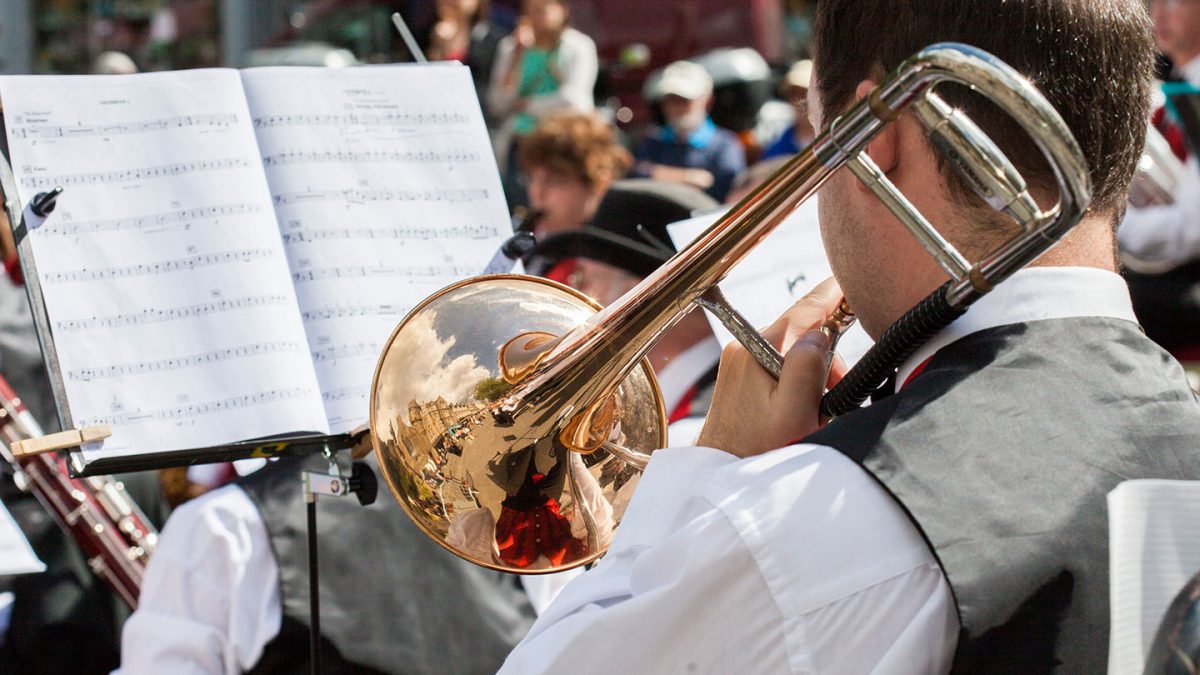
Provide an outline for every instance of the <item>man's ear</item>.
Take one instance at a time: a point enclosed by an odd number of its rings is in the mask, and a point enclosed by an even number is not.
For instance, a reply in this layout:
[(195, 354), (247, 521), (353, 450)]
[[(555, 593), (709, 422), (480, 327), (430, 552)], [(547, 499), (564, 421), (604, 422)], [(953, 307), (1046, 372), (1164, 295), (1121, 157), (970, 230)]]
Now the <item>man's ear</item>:
[[(891, 173), (899, 162), (899, 139), (896, 123), (890, 123), (867, 145), (867, 154), (881, 170), (885, 174)], [(878, 82), (868, 79), (860, 82), (856, 89), (856, 100), (862, 100), (877, 86)], [(870, 192), (868, 188), (860, 181), (855, 180), (855, 186), (862, 192)]]

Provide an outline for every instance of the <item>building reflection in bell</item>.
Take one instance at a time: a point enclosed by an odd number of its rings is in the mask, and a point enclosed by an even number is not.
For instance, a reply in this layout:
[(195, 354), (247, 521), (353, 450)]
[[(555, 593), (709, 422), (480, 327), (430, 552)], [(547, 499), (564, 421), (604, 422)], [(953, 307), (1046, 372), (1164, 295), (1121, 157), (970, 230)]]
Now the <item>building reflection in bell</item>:
[[(597, 307), (572, 290), (531, 278), (491, 277), (449, 287), (409, 315), (396, 330), (379, 363), (372, 398), (372, 435), (382, 474), (394, 496), (427, 534), (471, 561), (512, 572), (551, 572), (595, 560), (607, 548), (646, 455), (664, 442), (665, 417), (647, 364), (637, 368), (618, 386), (609, 405), (574, 408), (591, 414), (564, 419), (570, 408), (539, 406), (536, 399), (521, 399), (520, 377), (505, 379), (502, 354), (516, 337), (529, 334), (561, 335), (593, 315)], [(587, 420), (570, 429), (570, 437), (595, 440), (582, 453), (567, 449), (564, 423), (576, 419)], [(513, 416), (513, 400), (530, 403)]]

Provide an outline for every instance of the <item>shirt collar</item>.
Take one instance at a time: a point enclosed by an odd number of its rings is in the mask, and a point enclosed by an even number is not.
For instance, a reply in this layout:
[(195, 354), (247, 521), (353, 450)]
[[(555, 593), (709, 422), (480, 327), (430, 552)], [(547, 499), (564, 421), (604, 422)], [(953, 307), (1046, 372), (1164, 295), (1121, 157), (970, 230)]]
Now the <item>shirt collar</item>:
[(1129, 292), (1124, 280), (1113, 272), (1088, 267), (1033, 267), (1020, 270), (972, 305), (966, 313), (940, 332), (910, 356), (898, 369), (896, 381), (898, 389), (916, 368), (945, 346), (976, 332), (1005, 325), (1052, 319), (1095, 317), (1120, 319), (1136, 323)]
[(1179, 72), (1187, 82), (1194, 86), (1200, 87), (1200, 57), (1195, 57), (1179, 69)]
[(674, 357), (655, 374), (663, 397), (664, 405), (667, 411), (673, 410), (693, 385), (719, 361), (723, 349), (715, 336), (710, 336), (690, 347)]
[[(701, 125), (690, 133), (685, 141), (687, 145), (697, 149), (702, 149), (708, 146), (712, 141), (716, 135), (717, 129), (715, 124), (710, 117), (706, 117)], [(678, 139), (674, 129), (668, 125), (662, 125), (660, 137), (662, 141), (669, 143), (675, 143), (680, 142)]]

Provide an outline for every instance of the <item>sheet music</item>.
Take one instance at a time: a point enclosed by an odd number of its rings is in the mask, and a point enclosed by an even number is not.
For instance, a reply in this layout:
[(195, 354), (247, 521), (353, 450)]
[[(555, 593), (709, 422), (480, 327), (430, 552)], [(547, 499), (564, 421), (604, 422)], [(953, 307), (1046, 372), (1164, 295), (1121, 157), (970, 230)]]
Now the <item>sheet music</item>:
[(1200, 481), (1132, 480), (1121, 483), (1108, 496), (1111, 584), (1111, 621), (1109, 660), (1109, 675), (1141, 675), (1147, 654), (1163, 616), (1174, 597), (1200, 569), (1200, 539), (1195, 535), (1200, 529)]
[(0, 502), (0, 575), (13, 575), (33, 573), (45, 571), (46, 567), (33, 550), (28, 540), (17, 524), (4, 504)]
[(497, 168), (468, 69), (455, 63), (369, 67), (344, 70), (289, 68), (249, 69), (242, 73), (266, 173), (284, 240), (331, 431), (348, 431), (368, 419), (371, 382), (380, 352), (395, 326), (414, 305), (447, 284), (479, 273), (511, 231)]
[[(822, 242), (818, 225), (816, 199), (810, 199), (803, 203), (774, 231), (734, 268), (719, 286), (732, 305), (754, 326), (765, 327), (774, 322), (782, 313), (819, 283), (832, 275)], [(698, 216), (668, 226), (668, 232), (679, 251), (724, 215), (723, 211)], [(857, 323), (841, 338), (837, 351), (851, 367), (874, 343)], [(722, 347), (735, 339), (719, 320), (706, 312), (711, 326)]]
[(128, 76), (0, 77), (14, 170), (23, 202), (57, 185), (65, 190), (47, 223), (30, 233), (75, 425), (112, 423), (114, 436), (84, 458), (189, 448), (299, 430), (326, 431), (324, 413), (285, 253), (276, 221), (239, 75), (234, 70), (205, 70)]

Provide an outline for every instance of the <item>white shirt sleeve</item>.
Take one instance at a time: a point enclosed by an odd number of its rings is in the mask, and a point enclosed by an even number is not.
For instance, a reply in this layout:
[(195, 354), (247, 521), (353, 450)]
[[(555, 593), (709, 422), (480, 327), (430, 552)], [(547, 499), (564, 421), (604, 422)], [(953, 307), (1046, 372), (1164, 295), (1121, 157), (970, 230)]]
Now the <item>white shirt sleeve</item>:
[(181, 506), (170, 516), (146, 571), (137, 609), (126, 623), (122, 637), (122, 664), (116, 675), (149, 675), (236, 674), (255, 666), (265, 646), (281, 629), (281, 607), (278, 590), (278, 571), (265, 526), (249, 497), (237, 486), (227, 486)]
[(1177, 188), (1173, 204), (1140, 208), (1130, 207), (1117, 233), (1120, 249), (1139, 260), (1165, 268), (1177, 266), (1200, 257), (1200, 168), (1194, 159), (1187, 163)]
[(745, 460), (708, 448), (659, 450), (643, 476), (607, 557), (566, 586), (507, 660), (501, 673), (541, 673), (595, 662), (611, 672), (896, 673), (939, 673), (949, 671), (959, 628), (950, 589), (925, 542), (896, 502), (863, 470), (835, 450), (818, 446), (795, 446)]

